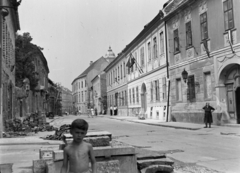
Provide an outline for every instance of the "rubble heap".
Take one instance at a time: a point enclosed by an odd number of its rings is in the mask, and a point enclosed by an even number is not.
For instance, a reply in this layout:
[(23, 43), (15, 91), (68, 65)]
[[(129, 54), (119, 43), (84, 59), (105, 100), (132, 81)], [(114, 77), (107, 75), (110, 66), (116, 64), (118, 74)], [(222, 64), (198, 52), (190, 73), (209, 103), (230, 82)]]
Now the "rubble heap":
[(23, 119), (19, 118), (10, 119), (5, 121), (6, 131), (7, 132), (3, 133), (3, 137), (8, 137), (21, 136), (27, 136), (28, 134), (29, 133), (34, 132), (36, 133), (40, 131), (53, 131), (57, 129), (52, 126), (48, 124), (50, 123), (46, 123), (46, 117), (44, 116), (40, 116), (37, 114), (32, 114)]
[(70, 124), (65, 124), (61, 126), (60, 127), (60, 128), (55, 130), (55, 134), (53, 135), (48, 135), (43, 139), (52, 140), (61, 140), (63, 139), (63, 135), (70, 132)]

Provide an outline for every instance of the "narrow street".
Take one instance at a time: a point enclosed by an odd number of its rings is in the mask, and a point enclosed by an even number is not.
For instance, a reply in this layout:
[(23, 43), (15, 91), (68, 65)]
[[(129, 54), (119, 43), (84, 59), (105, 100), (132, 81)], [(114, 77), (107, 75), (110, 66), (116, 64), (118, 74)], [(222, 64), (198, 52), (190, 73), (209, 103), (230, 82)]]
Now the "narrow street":
[[(133, 146), (162, 153), (166, 153), (168, 157), (172, 158), (185, 163), (190, 163), (190, 165), (197, 165), (206, 167), (210, 169), (222, 172), (239, 172), (240, 170), (240, 130), (238, 127), (231, 127), (215, 126), (211, 129), (207, 128), (203, 128), (199, 130), (188, 130), (169, 128), (135, 123), (122, 120), (109, 119), (109, 116), (105, 117), (89, 118), (83, 115), (79, 115), (77, 116), (67, 116), (61, 117), (53, 122), (53, 125), (58, 127), (66, 123), (66, 124), (71, 123), (73, 119), (80, 118), (86, 119), (89, 123), (90, 127), (89, 131), (108, 131), (112, 133), (113, 139)], [(233, 130), (239, 133), (229, 133)]]
[[(175, 173), (196, 173), (200, 172), (209, 173), (218, 173), (222, 172), (231, 173), (237, 173), (240, 169), (240, 148), (240, 129), (236, 127), (213, 126), (213, 128), (204, 128), (197, 130), (188, 130), (149, 125), (139, 123), (129, 122), (126, 120), (118, 120), (106, 115), (93, 118), (89, 118), (85, 115), (67, 115), (69, 116), (57, 117), (51, 120), (50, 119), (52, 126), (59, 127), (64, 124), (70, 124), (75, 118), (83, 118), (89, 122), (89, 131), (109, 131), (113, 135), (113, 140), (123, 145), (130, 145), (142, 149), (151, 150), (160, 153), (165, 153), (167, 157), (173, 159), (175, 163)], [(24, 173), (21, 171), (31, 170), (32, 160), (39, 159), (39, 148), (57, 149), (61, 141), (47, 141), (39, 138), (55, 133), (53, 131), (51, 132), (40, 132), (34, 136), (31, 136), (13, 140), (21, 142), (10, 145), (0, 145), (1, 156), (0, 159), (1, 163), (14, 163), (14, 173)], [(24, 139), (29, 142), (24, 143)]]

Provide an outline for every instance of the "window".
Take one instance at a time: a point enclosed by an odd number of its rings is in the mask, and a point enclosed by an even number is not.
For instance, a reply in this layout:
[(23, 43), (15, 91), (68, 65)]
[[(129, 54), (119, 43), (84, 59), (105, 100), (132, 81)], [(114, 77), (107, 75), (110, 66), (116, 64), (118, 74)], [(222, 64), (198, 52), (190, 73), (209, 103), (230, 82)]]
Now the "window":
[(194, 98), (195, 100), (195, 83), (194, 76), (189, 76), (188, 79), (188, 93), (187, 91), (188, 100), (193, 101)]
[(139, 103), (139, 96), (138, 85), (136, 88), (136, 102)]
[(151, 62), (151, 45), (149, 41), (148, 46), (148, 62)]
[(134, 56), (135, 60), (135, 69), (137, 72), (138, 67), (137, 69), (137, 52), (135, 52), (135, 58)]
[(141, 56), (140, 54), (141, 58), (141, 66), (144, 66), (145, 62), (144, 64), (144, 47), (142, 47), (140, 51)]
[(179, 52), (180, 51), (179, 46), (179, 40), (178, 29), (174, 30), (174, 53)]
[(120, 79), (120, 72), (119, 74), (120, 70), (119, 72), (119, 67), (118, 65), (117, 77), (117, 81), (121, 80)]
[(80, 90), (80, 82), (78, 83), (79, 87), (78, 87)]
[(131, 89), (129, 89), (129, 101), (131, 105)]
[(223, 2), (224, 16), (225, 30), (228, 30), (233, 28), (234, 26), (234, 22), (233, 9), (233, 5), (232, 0), (227, 0)]
[(153, 83), (151, 81), (151, 89), (150, 87), (151, 91), (151, 101), (153, 101)]
[(135, 92), (133, 87), (132, 89), (133, 101), (134, 104), (135, 102)]
[(84, 98), (83, 94), (83, 90), (82, 93), (82, 103), (83, 101), (83, 96)]
[(127, 91), (125, 89), (125, 105), (127, 105), (127, 99), (128, 101), (127, 96)]
[(122, 91), (122, 103), (123, 107), (125, 103), (124, 100), (124, 91)]
[(81, 87), (83, 88), (83, 80), (81, 83)]
[(162, 91), (163, 89), (162, 94), (162, 99), (165, 100), (166, 98), (166, 79), (164, 76), (162, 79)]
[(176, 79), (176, 100), (178, 101), (182, 101), (182, 92), (181, 79), (179, 78), (180, 79)]
[(80, 92), (78, 95), (78, 103), (80, 103)]
[(85, 88), (87, 84), (86, 81), (85, 79), (85, 81)]
[(123, 62), (123, 68), (124, 78), (126, 75), (125, 62)]
[(159, 90), (159, 80), (156, 80), (155, 83), (155, 96), (157, 101), (160, 101)]
[(192, 46), (192, 35), (191, 26), (191, 22), (190, 21), (186, 23), (186, 46), (187, 48), (191, 46)]
[(162, 31), (160, 34), (160, 53), (163, 54), (164, 54), (164, 36)]
[(156, 59), (157, 57), (157, 39), (158, 38), (154, 37), (153, 42), (153, 58)]
[(205, 73), (204, 74), (204, 86), (205, 84), (204, 88), (204, 92), (205, 98), (211, 98), (212, 94), (211, 79), (211, 73), (209, 72)]
[(123, 77), (123, 73), (122, 75), (123, 70), (122, 69), (122, 64), (120, 70), (121, 70), (120, 77), (121, 75), (121, 80)]
[(206, 12), (200, 15), (201, 34), (201, 40), (207, 39), (208, 37), (208, 33), (207, 18), (207, 13)]

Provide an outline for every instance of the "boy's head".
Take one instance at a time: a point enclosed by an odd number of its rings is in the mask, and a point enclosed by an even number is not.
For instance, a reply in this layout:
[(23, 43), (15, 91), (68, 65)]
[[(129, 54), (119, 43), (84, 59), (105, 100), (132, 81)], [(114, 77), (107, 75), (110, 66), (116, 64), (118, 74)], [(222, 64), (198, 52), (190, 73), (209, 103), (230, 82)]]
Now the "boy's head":
[(72, 134), (73, 138), (74, 141), (78, 143), (80, 143), (83, 139), (87, 133), (88, 128), (88, 124), (85, 120), (81, 119), (77, 119), (73, 121), (70, 128), (70, 133)]
[(71, 125), (70, 130), (77, 129), (83, 130), (86, 131), (88, 130), (88, 126), (89, 126), (87, 122), (85, 120), (81, 119), (77, 119), (73, 121)]

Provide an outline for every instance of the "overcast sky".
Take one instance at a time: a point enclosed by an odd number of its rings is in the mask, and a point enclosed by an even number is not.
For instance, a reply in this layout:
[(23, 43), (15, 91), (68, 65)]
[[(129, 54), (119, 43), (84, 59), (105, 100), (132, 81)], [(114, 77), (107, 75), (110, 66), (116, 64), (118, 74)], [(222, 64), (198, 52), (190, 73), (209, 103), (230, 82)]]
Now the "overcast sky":
[(122, 51), (125, 47), (128, 44), (136, 37), (146, 24), (154, 18), (167, 0), (23, 0), (19, 8), (20, 25), (21, 29), (18, 33), (29, 32), (33, 38), (32, 43), (44, 48), (43, 52), (48, 63), (48, 66), (50, 70), (49, 78), (56, 83), (60, 83), (71, 90), (72, 89), (71, 85), (72, 81), (86, 69), (89, 65), (90, 61), (94, 61), (105, 55), (110, 45), (115, 55), (116, 55)]

